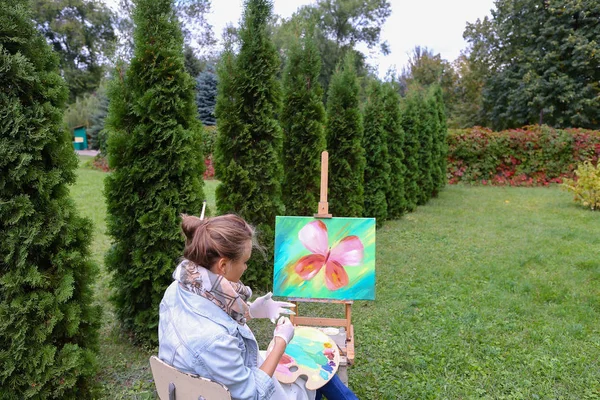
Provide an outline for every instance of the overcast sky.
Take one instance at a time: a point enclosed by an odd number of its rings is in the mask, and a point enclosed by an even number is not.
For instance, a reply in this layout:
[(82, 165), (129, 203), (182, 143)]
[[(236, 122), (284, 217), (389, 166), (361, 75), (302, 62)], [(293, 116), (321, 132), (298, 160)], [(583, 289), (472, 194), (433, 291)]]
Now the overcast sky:
[[(415, 46), (428, 47), (448, 61), (454, 61), (466, 44), (462, 37), (466, 22), (473, 22), (488, 15), (493, 7), (494, 0), (390, 0), (392, 13), (382, 28), (382, 39), (388, 42), (392, 53), (385, 57), (375, 54), (370, 57), (369, 64), (378, 65), (379, 74), (382, 78), (388, 69), (395, 65), (397, 69), (401, 69), (407, 62), (410, 53)], [(216, 37), (220, 38), (223, 29), (229, 22), (237, 26), (241, 16), (243, 5), (243, 0), (211, 0), (211, 13), (208, 17)], [(316, 2), (313, 0), (274, 0), (274, 13), (286, 18), (291, 16), (300, 6)]]

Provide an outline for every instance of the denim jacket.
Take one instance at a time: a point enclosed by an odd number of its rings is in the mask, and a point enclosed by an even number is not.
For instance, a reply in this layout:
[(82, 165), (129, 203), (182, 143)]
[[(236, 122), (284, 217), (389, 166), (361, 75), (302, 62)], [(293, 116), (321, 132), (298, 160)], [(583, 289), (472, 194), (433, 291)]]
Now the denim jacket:
[(230, 391), (233, 399), (270, 399), (275, 389), (274, 380), (257, 367), (258, 347), (255, 337), (247, 325), (240, 325), (218, 306), (205, 298), (182, 289), (176, 280), (167, 288), (160, 306), (159, 337), (159, 358), (180, 371), (199, 375), (223, 383)]

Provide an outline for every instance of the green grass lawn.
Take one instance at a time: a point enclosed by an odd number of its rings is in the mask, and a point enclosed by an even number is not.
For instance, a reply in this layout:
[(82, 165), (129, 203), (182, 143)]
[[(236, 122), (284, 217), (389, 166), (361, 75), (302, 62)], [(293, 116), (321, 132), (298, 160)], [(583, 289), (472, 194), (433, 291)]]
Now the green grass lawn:
[[(556, 188), (513, 188), (450, 186), (427, 205), (397, 221), (389, 222), (377, 233), (377, 300), (373, 302), (359, 301), (352, 306), (356, 341), (356, 363), (349, 371), (350, 385), (361, 399), (465, 399), (470, 398), (505, 399), (600, 399), (600, 214), (575, 206), (570, 195)], [(97, 285), (97, 300), (106, 308), (99, 360), (102, 367), (98, 377), (106, 399), (155, 399), (147, 358), (157, 350), (135, 348), (118, 330), (108, 299), (108, 275), (102, 270)], [(110, 243), (105, 235), (105, 209), (102, 193), (103, 172), (79, 168), (79, 180), (71, 192), (81, 212), (94, 222), (93, 256), (99, 264)], [(250, 321), (263, 349), (270, 338), (272, 327), (266, 321)], [(342, 311), (335, 308), (312, 305), (307, 308), (311, 314), (330, 315)], [(214, 180), (206, 185), (208, 203), (214, 209)]]

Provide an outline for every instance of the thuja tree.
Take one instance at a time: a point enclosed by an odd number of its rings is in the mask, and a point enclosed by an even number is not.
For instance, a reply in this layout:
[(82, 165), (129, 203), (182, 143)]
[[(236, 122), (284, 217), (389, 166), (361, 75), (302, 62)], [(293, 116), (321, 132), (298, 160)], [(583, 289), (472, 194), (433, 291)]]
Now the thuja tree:
[(364, 198), (364, 189), (363, 185), (365, 165), (366, 163), (364, 150), (362, 146), (363, 127), (358, 97), (359, 93), (359, 86), (351, 55), (346, 55), (343, 64), (339, 65), (331, 79), (328, 92), (326, 138), (329, 155), (329, 195), (328, 199), (331, 213), (339, 217), (359, 217), (363, 216)]
[(383, 84), (382, 93), (382, 107), (384, 111), (384, 118), (383, 127), (387, 137), (388, 157), (390, 168), (389, 176), (390, 178), (386, 196), (388, 215), (388, 219), (396, 219), (402, 216), (406, 209), (405, 186), (405, 180), (406, 168), (404, 164), (404, 132), (401, 125), (400, 104), (400, 97), (392, 82), (387, 82)]
[(183, 41), (178, 21), (172, 9), (172, 0), (139, 0), (136, 4), (134, 19), (136, 27), (134, 37), (135, 49), (134, 56), (126, 73), (118, 66), (109, 94), (111, 102), (107, 119), (109, 164), (113, 171), (105, 180), (105, 192), (107, 204), (107, 227), (113, 244), (105, 259), (106, 266), (112, 273), (113, 300), (117, 315), (124, 328), (132, 333), (138, 342), (157, 343), (158, 308), (163, 292), (172, 280), (171, 276), (176, 260), (182, 255), (183, 245), (180, 230), (180, 213), (199, 214), (203, 198), (203, 159), (200, 127), (196, 119), (196, 107), (194, 99), (194, 81), (184, 68)]
[(364, 216), (376, 218), (377, 226), (381, 227), (388, 214), (386, 195), (389, 190), (390, 178), (390, 166), (388, 158), (388, 148), (386, 126), (386, 111), (384, 106), (383, 89), (381, 81), (373, 80), (369, 85), (366, 103), (364, 107), (364, 128), (363, 145), (366, 155), (366, 165), (364, 173)]
[(106, 135), (104, 129), (104, 123), (108, 112), (109, 100), (105, 90), (101, 85), (101, 89), (96, 92), (96, 96), (98, 96), (98, 106), (90, 120), (90, 127), (88, 131), (90, 138), (90, 148), (98, 150), (103, 154), (106, 155)]
[(0, 105), (0, 241), (0, 396), (4, 399), (93, 398), (100, 315), (100, 309), (93, 305), (92, 287), (98, 268), (91, 262), (89, 249), (92, 232), (90, 221), (79, 216), (69, 193), (69, 186), (75, 182), (77, 160), (72, 148), (70, 134), (62, 129), (62, 119), (68, 90), (58, 71), (58, 59), (33, 25), (31, 12), (23, 0), (0, 0)]
[(419, 174), (418, 182), (419, 188), (417, 199), (417, 205), (425, 205), (431, 197), (434, 189), (433, 173), (434, 165), (433, 154), (434, 156), (434, 136), (437, 130), (437, 115), (432, 103), (421, 93), (416, 98), (418, 102), (420, 125), (421, 127), (418, 132), (419, 142), (419, 152), (418, 156)]
[(318, 80), (321, 66), (320, 56), (315, 44), (310, 37), (306, 37), (300, 42), (294, 43), (289, 50), (283, 81), (284, 88), (283, 105), (281, 121), (284, 132), (284, 178), (282, 190), (283, 199), (286, 209), (286, 215), (311, 215), (316, 211), (320, 193), (321, 152), (326, 148), (324, 126), (326, 116), (322, 100), (323, 92)]
[(437, 84), (434, 88), (429, 100), (434, 111), (435, 124), (436, 130), (434, 134), (434, 140), (433, 163), (434, 165), (432, 177), (434, 186), (433, 195), (436, 196), (445, 186), (447, 179), (446, 175), (448, 146), (447, 141), (447, 124), (445, 107), (442, 90)]
[(280, 64), (279, 57), (269, 35), (269, 22), (272, 16), (272, 2), (265, 0), (247, 0), (240, 34), (240, 51), (236, 57), (229, 49), (223, 55), (219, 69), (219, 91), (216, 108), (218, 132), (215, 163), (216, 173), (221, 182), (216, 191), (218, 213), (236, 212), (257, 228), (260, 242), (265, 248), (264, 255), (257, 251), (250, 261), (244, 282), (266, 288), (272, 281), (272, 268), (267, 267), (273, 256), (274, 226), (276, 215), (282, 215), (284, 209), (281, 197), (282, 166), (281, 162), (282, 132), (276, 117), (280, 109), (281, 89), (276, 75)]
[(420, 132), (422, 128), (421, 115), (420, 110), (421, 102), (418, 94), (411, 93), (402, 101), (401, 122), (402, 128), (405, 134), (405, 138), (403, 147), (405, 172), (405, 188), (406, 210), (411, 213), (416, 208), (419, 197), (420, 190), (419, 183), (420, 176), (419, 163), (420, 141)]

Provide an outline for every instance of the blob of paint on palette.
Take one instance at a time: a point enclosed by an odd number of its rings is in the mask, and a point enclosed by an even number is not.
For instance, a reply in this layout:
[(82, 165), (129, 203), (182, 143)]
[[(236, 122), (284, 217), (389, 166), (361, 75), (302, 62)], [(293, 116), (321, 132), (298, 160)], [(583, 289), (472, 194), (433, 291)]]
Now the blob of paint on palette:
[[(296, 327), (293, 339), (290, 342), (276, 369), (274, 376), (282, 383), (292, 383), (300, 376), (306, 377), (306, 387), (310, 390), (315, 390), (326, 384), (333, 376), (337, 371), (339, 365), (340, 357), (339, 350), (331, 338), (318, 329), (310, 327)], [(270, 352), (272, 346), (272, 342), (267, 351)]]

